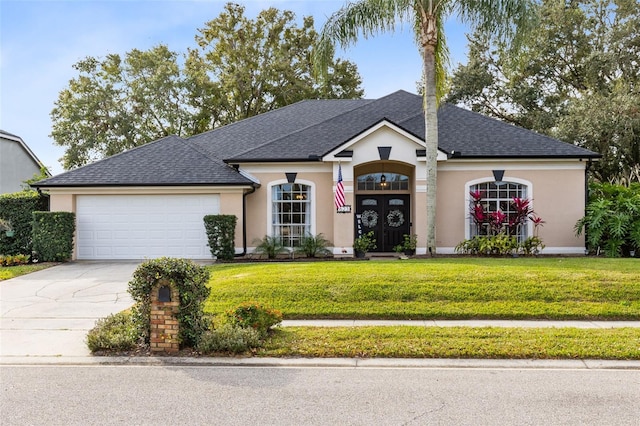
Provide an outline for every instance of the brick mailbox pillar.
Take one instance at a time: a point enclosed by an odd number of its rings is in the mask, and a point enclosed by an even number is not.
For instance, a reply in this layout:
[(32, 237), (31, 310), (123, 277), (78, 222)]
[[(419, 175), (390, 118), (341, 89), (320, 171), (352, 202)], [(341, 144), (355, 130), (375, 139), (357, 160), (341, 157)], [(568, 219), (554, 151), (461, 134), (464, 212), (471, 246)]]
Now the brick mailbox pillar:
[(160, 280), (151, 290), (150, 332), (150, 349), (152, 353), (162, 352), (169, 353), (175, 353), (179, 351), (179, 325), (177, 317), (179, 310), (179, 294), (177, 288), (167, 280)]

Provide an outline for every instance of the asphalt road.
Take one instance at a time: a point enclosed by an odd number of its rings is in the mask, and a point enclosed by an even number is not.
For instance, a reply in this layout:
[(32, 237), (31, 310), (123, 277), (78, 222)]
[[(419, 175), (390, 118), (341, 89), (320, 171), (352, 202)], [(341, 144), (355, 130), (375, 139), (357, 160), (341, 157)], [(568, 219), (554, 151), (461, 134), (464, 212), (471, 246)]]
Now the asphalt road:
[(1, 425), (108, 425), (112, 424), (147, 425), (419, 425), (640, 425), (640, 370), (485, 369), (309, 368), (147, 366), (4, 366), (0, 370), (1, 392)]

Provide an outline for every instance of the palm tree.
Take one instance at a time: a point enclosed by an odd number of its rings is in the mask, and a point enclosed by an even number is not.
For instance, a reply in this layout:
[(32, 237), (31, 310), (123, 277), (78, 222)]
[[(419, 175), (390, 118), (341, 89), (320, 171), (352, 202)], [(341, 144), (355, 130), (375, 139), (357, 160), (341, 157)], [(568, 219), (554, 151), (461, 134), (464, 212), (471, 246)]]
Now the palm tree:
[(443, 27), (447, 16), (456, 15), (460, 21), (479, 33), (493, 35), (497, 41), (517, 43), (532, 25), (534, 14), (535, 0), (360, 0), (347, 4), (328, 19), (323, 28), (314, 53), (314, 64), (320, 76), (324, 78), (336, 42), (344, 48), (356, 42), (359, 35), (366, 38), (385, 31), (394, 31), (396, 26), (406, 21), (413, 25), (416, 41), (423, 59), (423, 105), (425, 117), (425, 133), (427, 172), (427, 253), (434, 255), (436, 250), (436, 197), (438, 136), (437, 123), (437, 105), (444, 92), (445, 68), (448, 59)]

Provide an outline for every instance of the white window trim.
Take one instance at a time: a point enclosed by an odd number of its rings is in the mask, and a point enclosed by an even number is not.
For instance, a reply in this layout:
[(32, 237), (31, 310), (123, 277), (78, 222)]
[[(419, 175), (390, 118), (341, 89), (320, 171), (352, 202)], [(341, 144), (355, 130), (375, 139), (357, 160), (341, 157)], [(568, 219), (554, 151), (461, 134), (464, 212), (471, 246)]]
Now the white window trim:
[[(314, 182), (297, 178), (294, 183), (305, 185), (310, 187), (310, 229), (311, 235), (316, 235), (316, 186)], [(266, 206), (267, 214), (267, 221), (266, 223), (267, 235), (272, 236), (274, 222), (273, 224), (272, 202), (272, 190), (274, 186), (290, 183), (285, 179), (268, 182), (267, 189), (267, 202)]]
[[(465, 205), (465, 239), (471, 239), (471, 219), (469, 211), (469, 206), (471, 202), (470, 191), (471, 187), (478, 184), (495, 182), (495, 178), (492, 176), (487, 176), (489, 177), (480, 178), (469, 181), (465, 183), (465, 190), (464, 194), (465, 200), (464, 207)], [(503, 182), (511, 182), (527, 186), (527, 197), (530, 201), (530, 205), (532, 209), (534, 208), (533, 203), (533, 197), (534, 191), (532, 182), (524, 179), (512, 177), (506, 177)], [(533, 236), (533, 225), (530, 219), (527, 223), (527, 236)]]

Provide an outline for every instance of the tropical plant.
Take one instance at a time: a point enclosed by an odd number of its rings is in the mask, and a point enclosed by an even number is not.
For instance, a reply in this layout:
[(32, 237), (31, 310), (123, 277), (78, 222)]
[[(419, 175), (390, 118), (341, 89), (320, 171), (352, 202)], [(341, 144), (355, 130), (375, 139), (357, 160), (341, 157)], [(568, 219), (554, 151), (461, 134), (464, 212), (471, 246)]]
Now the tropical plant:
[(268, 259), (274, 259), (280, 254), (289, 253), (289, 250), (284, 246), (280, 237), (274, 236), (270, 236), (266, 235), (261, 239), (254, 240), (254, 244), (257, 244), (254, 253), (261, 255), (266, 255)]
[(530, 220), (534, 226), (534, 235), (538, 237), (538, 229), (544, 222), (540, 217), (536, 215), (531, 205), (531, 200), (524, 198), (514, 197), (510, 203), (512, 213), (508, 215), (500, 210), (492, 212), (487, 212), (485, 203), (482, 202), (485, 195), (483, 191), (471, 191), (469, 212), (471, 218), (476, 227), (476, 235), (481, 235), (487, 231), (490, 235), (497, 235), (503, 233), (517, 236), (521, 235), (522, 228)]
[(377, 248), (376, 241), (374, 235), (374, 231), (369, 231), (369, 232), (358, 237), (354, 240), (353, 247), (355, 252), (365, 253), (369, 251)]
[(300, 242), (300, 246), (295, 248), (295, 252), (303, 254), (307, 257), (313, 258), (318, 257), (324, 256), (328, 256), (332, 253), (327, 248), (331, 243), (326, 239), (324, 237), (322, 233), (315, 236), (311, 235), (306, 235), (302, 238)]
[(471, 29), (483, 34), (493, 34), (498, 40), (507, 42), (514, 41), (515, 46), (531, 26), (535, 1), (531, 0), (505, 0), (483, 1), (447, 0), (360, 0), (347, 4), (329, 18), (323, 27), (314, 54), (314, 65), (318, 73), (325, 79), (336, 41), (343, 48), (355, 43), (360, 35), (366, 38), (388, 30), (393, 30), (404, 21), (413, 25), (416, 41), (423, 59), (423, 74), (422, 87), (425, 122), (427, 207), (427, 253), (436, 254), (436, 179), (438, 140), (437, 106), (445, 88), (445, 65), (447, 61), (447, 52), (444, 34), (444, 24), (447, 17), (454, 14), (464, 23), (469, 25)]
[(602, 249), (607, 257), (617, 257), (626, 255), (633, 250), (640, 250), (640, 184), (632, 184), (628, 187), (606, 184), (591, 184), (590, 189), (590, 195), (586, 210), (586, 215), (577, 222), (574, 229), (578, 236), (585, 232), (587, 245), (590, 251), (599, 253)]

